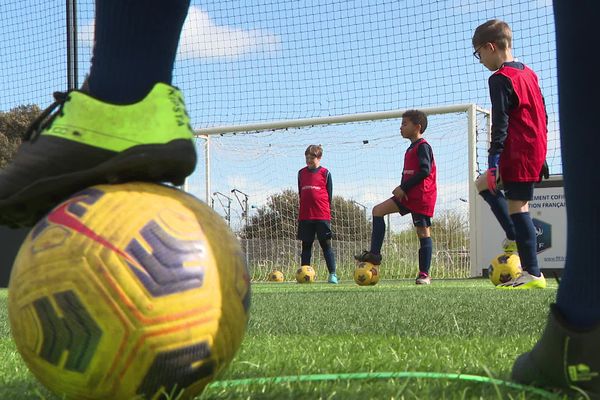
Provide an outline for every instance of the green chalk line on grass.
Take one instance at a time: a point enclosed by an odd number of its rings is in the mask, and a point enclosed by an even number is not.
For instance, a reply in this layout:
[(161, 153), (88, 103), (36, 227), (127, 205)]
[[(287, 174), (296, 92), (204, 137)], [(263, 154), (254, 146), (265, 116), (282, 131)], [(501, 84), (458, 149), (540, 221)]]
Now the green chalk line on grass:
[(409, 378), (426, 379), (436, 379), (459, 380), (491, 384), (507, 387), (514, 389), (526, 391), (537, 394), (546, 398), (555, 399), (559, 397), (556, 394), (539, 388), (493, 378), (482, 376), (465, 374), (426, 372), (416, 372), (407, 371), (403, 372), (382, 372), (360, 373), (325, 374), (305, 375), (274, 377), (252, 378), (216, 381), (210, 384), (209, 387), (214, 388), (223, 388), (255, 384), (279, 383), (317, 381), (354, 380), (383, 379)]

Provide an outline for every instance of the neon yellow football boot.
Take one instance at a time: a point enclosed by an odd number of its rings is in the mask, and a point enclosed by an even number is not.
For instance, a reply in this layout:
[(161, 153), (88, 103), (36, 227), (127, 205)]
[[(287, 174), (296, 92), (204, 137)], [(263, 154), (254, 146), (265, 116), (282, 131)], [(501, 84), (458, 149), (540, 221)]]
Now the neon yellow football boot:
[(540, 278), (535, 276), (524, 270), (518, 277), (505, 283), (496, 286), (496, 288), (501, 289), (515, 290), (538, 289), (543, 289), (547, 287), (547, 282), (543, 274), (540, 274)]
[(16, 227), (33, 225), (55, 205), (70, 195), (89, 186), (104, 183), (119, 183), (132, 181), (167, 182), (177, 185), (183, 184), (185, 178), (194, 171), (196, 163), (196, 153), (193, 141), (193, 132), (181, 92), (175, 87), (158, 82), (146, 97), (137, 103), (126, 105), (116, 105), (103, 102), (77, 90), (66, 93), (55, 93), (55, 102), (30, 126), (25, 139), (11, 163), (0, 173), (0, 224)]
[(507, 254), (516, 254), (518, 251), (517, 245), (515, 240), (511, 240), (507, 238), (503, 241), (502, 245), (503, 251)]

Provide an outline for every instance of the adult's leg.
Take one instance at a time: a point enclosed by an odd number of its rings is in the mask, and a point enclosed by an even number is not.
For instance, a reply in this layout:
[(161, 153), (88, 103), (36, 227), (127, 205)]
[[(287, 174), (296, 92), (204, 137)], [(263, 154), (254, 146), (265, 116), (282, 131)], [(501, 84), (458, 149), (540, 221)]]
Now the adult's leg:
[[(0, 224), (15, 227), (33, 225), (48, 211), (60, 201), (78, 191), (96, 184), (135, 181), (168, 182), (179, 185), (195, 170), (196, 156), (190, 120), (180, 90), (169, 85), (178, 41), (189, 4), (188, 0), (103, 0), (97, 2), (96, 41), (91, 73), (84, 92), (76, 90), (55, 95), (55, 102), (33, 123), (12, 162), (0, 172)], [(119, 104), (131, 102), (135, 104), (123, 106)]]
[(512, 378), (523, 383), (532, 383), (554, 387), (569, 388), (586, 391), (589, 397), (600, 400), (600, 270), (594, 248), (600, 243), (600, 215), (598, 211), (596, 191), (600, 184), (600, 177), (595, 170), (596, 153), (600, 142), (595, 114), (600, 106), (598, 97), (586, 95), (591, 87), (598, 87), (600, 80), (593, 63), (581, 63), (580, 56), (589, 47), (581, 37), (595, 37), (597, 21), (600, 17), (600, 3), (593, 0), (579, 1), (576, 8), (567, 0), (555, 0), (554, 7), (557, 36), (558, 64), (558, 77), (561, 144), (565, 195), (567, 207), (567, 250), (565, 267), (562, 280), (559, 286), (556, 305), (552, 305), (547, 325), (541, 338), (531, 351), (520, 356), (513, 367)]

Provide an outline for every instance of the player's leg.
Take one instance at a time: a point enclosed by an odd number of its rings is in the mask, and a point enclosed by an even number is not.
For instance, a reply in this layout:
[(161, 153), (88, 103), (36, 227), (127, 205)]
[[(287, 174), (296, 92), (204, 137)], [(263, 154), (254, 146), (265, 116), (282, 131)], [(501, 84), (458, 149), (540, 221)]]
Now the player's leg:
[(558, 78), (561, 145), (565, 195), (567, 206), (567, 256), (562, 279), (558, 289), (556, 305), (552, 306), (544, 333), (531, 351), (520, 356), (515, 363), (512, 374), (514, 379), (522, 383), (574, 389), (586, 391), (590, 398), (600, 399), (600, 270), (595, 246), (600, 242), (600, 216), (596, 192), (600, 184), (600, 175), (594, 172), (599, 144), (598, 134), (590, 134), (573, 136), (573, 132), (598, 132), (596, 113), (600, 105), (599, 98), (587, 96), (590, 87), (598, 87), (600, 80), (593, 63), (583, 63), (578, 59), (588, 46), (579, 38), (594, 34), (600, 14), (600, 3), (595, 1), (583, 1), (573, 8), (571, 2), (564, 0), (554, 1), (554, 12), (556, 23), (558, 59)]
[(419, 239), (420, 247), (418, 252), (419, 266), (419, 272), (415, 282), (417, 284), (431, 284), (430, 272), (432, 253), (432, 241), (430, 233), (431, 218), (420, 214), (412, 214), (412, 215), (416, 233)]
[(181, 30), (189, 5), (189, 0), (104, 0), (96, 2), (95, 41), (91, 71), (84, 92), (78, 90), (55, 95), (56, 100), (30, 128), (26, 139), (9, 165), (0, 172), (0, 223), (12, 226), (25, 226), (33, 224), (58, 202), (74, 192), (94, 184), (123, 182), (134, 180), (168, 182), (179, 185), (195, 169), (196, 155), (192, 139), (193, 134), (181, 93), (177, 88), (170, 86), (172, 70)]
[(322, 249), (329, 275), (328, 276), (328, 283), (337, 284), (338, 280), (336, 272), (336, 266), (335, 255), (331, 243), (331, 239), (319, 239), (319, 243)]
[(509, 282), (497, 286), (498, 288), (521, 289), (546, 288), (546, 280), (540, 270), (537, 259), (537, 247), (536, 230), (529, 212), (528, 202), (533, 198), (533, 183), (509, 183), (505, 182), (506, 194), (508, 201), (509, 214), (515, 228), (517, 246), (523, 272), (520, 276)]
[(302, 241), (301, 254), (301, 265), (310, 265), (312, 254), (313, 241)]
[(301, 220), (298, 224), (297, 239), (301, 241), (301, 265), (310, 265), (311, 260), (312, 256), (312, 248), (316, 233), (316, 225), (315, 221), (307, 220)]
[(321, 247), (328, 271), (328, 283), (337, 284), (338, 280), (336, 272), (336, 266), (335, 255), (331, 243), (332, 238), (333, 234), (332, 234), (330, 221), (318, 221), (316, 224), (317, 238)]
[(380, 265), (382, 260), (381, 251), (385, 235), (385, 231), (386, 227), (384, 217), (389, 214), (399, 212), (401, 204), (393, 197), (375, 206), (372, 211), (372, 230), (370, 250), (364, 252), (354, 257), (358, 261), (369, 262), (375, 265)]
[(101, 0), (96, 2), (95, 35), (94, 51), (88, 80), (89, 92), (94, 97), (106, 102), (116, 104), (131, 104), (142, 100), (152, 89), (157, 82), (171, 84), (173, 67), (181, 31), (189, 6), (190, 0)]
[(513, 253), (517, 251), (515, 229), (512, 221), (509, 215), (507, 201), (501, 190), (490, 190), (489, 186), (488, 171), (478, 177), (475, 183), (479, 194), (489, 206), (492, 212), (504, 231), (506, 239), (503, 243), (503, 250), (507, 253)]

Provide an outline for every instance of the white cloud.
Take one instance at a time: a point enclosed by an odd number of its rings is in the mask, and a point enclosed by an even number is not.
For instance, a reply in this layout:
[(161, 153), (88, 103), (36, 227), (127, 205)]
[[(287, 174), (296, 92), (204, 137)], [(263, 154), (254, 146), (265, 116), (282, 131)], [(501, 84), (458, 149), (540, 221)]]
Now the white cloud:
[[(272, 53), (281, 49), (281, 41), (279, 36), (263, 30), (255, 29), (246, 30), (217, 24), (212, 20), (207, 12), (195, 6), (190, 6), (188, 15), (183, 27), (178, 50), (178, 59), (235, 59), (249, 54), (260, 53)], [(92, 48), (94, 36), (94, 21), (82, 26), (79, 32), (79, 42)]]
[(276, 51), (281, 48), (281, 42), (278, 36), (262, 30), (255, 29), (245, 30), (216, 24), (210, 17), (207, 12), (193, 5), (189, 10), (187, 19), (184, 25), (179, 47), (179, 56), (186, 59), (195, 58), (237, 58), (247, 54), (256, 53), (267, 53)]

